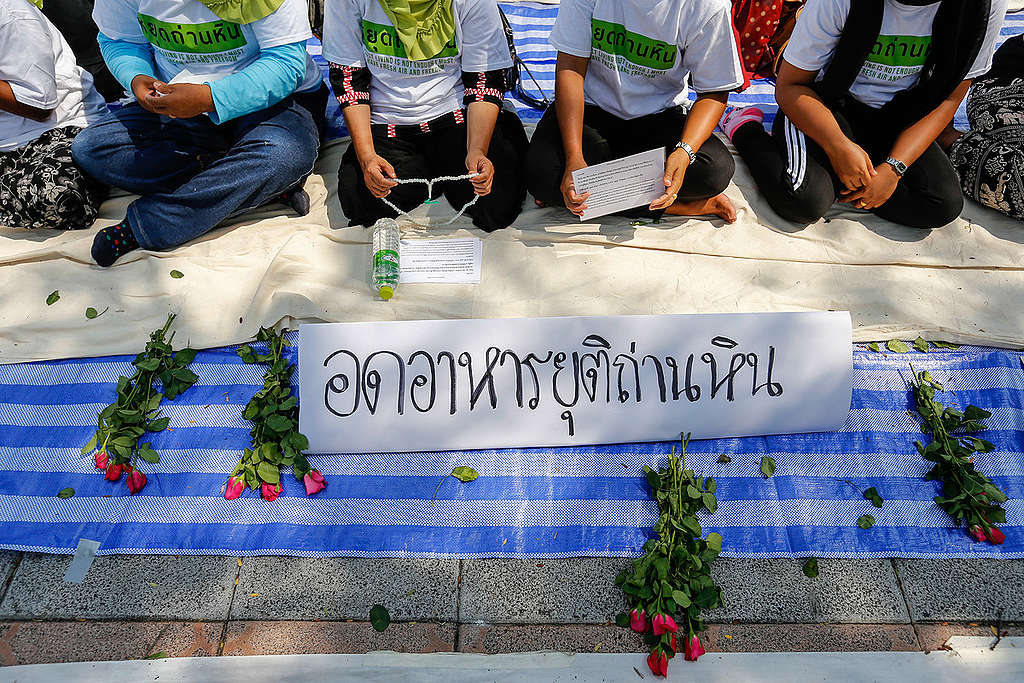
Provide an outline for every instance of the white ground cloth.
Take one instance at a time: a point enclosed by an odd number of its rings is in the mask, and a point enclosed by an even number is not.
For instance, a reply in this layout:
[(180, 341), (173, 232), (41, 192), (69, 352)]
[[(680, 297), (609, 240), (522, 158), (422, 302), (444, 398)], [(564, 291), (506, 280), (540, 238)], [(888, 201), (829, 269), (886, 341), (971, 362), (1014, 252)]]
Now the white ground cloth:
[[(533, 208), (532, 199), (513, 228), (487, 235), (462, 219), (453, 226), (428, 230), (407, 226), (404, 236), (418, 238), (474, 234), (484, 239), (483, 274), (481, 285), (404, 284), (390, 303), (376, 300), (368, 285), (368, 231), (348, 227), (336, 198), (336, 172), (344, 144), (334, 144), (322, 153), (318, 171), (306, 184), (315, 206), (303, 219), (275, 205), (169, 253), (135, 251), (107, 270), (93, 265), (89, 254), (94, 230), (63, 233), (0, 229), (0, 363), (137, 352), (170, 311), (178, 312), (176, 344), (211, 347), (249, 340), (261, 325), (301, 321), (356, 321), (401, 319), (761, 311), (851, 310), (857, 341), (913, 337), (1014, 347), (1024, 344), (1024, 225), (969, 202), (961, 220), (930, 233), (897, 226), (838, 204), (826, 220), (802, 230), (784, 222), (765, 205), (741, 161), (729, 193), (740, 213), (737, 224), (697, 219), (670, 219), (656, 225), (634, 226), (617, 216), (581, 224), (563, 210)], [(106, 202), (97, 229), (122, 218), (129, 196)], [(453, 213), (443, 200), (427, 209), (441, 220)], [(101, 310), (110, 309), (96, 320), (85, 319), (87, 306)], [(61, 300), (49, 307), (44, 302), (51, 291), (59, 289)], [(172, 268), (182, 271), (184, 279), (169, 278)]]

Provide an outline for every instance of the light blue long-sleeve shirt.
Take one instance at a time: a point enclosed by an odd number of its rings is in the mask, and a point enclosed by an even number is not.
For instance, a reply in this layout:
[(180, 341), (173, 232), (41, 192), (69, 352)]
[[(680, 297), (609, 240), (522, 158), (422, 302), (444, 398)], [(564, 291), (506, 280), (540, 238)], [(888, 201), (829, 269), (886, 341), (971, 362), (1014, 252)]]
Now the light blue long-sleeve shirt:
[[(304, 41), (261, 50), (259, 57), (243, 69), (222, 79), (206, 83), (211, 89), (215, 110), (209, 113), (211, 120), (218, 124), (270, 107), (293, 93), (304, 81), (306, 70), (306, 52)], [(98, 40), (103, 57), (113, 76), (131, 93), (131, 81), (140, 74), (156, 78), (156, 70), (151, 46), (147, 43), (138, 43), (112, 39), (99, 32)]]

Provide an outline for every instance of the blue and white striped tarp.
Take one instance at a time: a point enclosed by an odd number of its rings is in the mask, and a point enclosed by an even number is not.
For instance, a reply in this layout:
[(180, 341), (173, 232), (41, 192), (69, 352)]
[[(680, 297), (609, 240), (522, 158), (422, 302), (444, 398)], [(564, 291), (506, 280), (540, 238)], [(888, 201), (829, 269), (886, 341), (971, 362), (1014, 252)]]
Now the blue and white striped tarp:
[[(224, 501), (221, 488), (249, 437), (241, 408), (262, 385), (260, 369), (242, 364), (231, 348), (200, 352), (193, 365), (201, 380), (174, 403), (164, 402), (171, 427), (151, 439), (163, 462), (144, 468), (150, 483), (139, 495), (128, 496), (124, 484), (109, 484), (79, 448), (89, 439), (97, 412), (113, 399), (117, 376), (131, 371), (127, 356), (0, 366), (0, 548), (71, 554), (82, 537), (101, 542), (100, 553), (133, 553), (393, 557), (504, 557), (629, 556), (638, 554), (657, 513), (640, 468), (663, 463), (671, 444), (657, 443), (604, 446), (428, 453), (316, 456), (312, 460), (328, 479), (328, 489), (309, 499), (291, 475), (284, 477), (284, 494), (271, 504), (248, 492), (237, 501)], [(691, 442), (688, 466), (718, 480), (719, 510), (703, 520), (704, 528), (722, 533), (724, 555), (743, 557), (1024, 557), (1024, 353), (965, 347), (961, 351), (897, 355), (855, 351), (853, 407), (845, 429), (829, 433)], [(995, 452), (978, 456), (977, 463), (1009, 496), (1005, 544), (999, 547), (971, 542), (932, 501), (937, 485), (922, 478), (928, 468), (912, 445), (921, 436), (904, 382), (911, 361), (957, 391), (956, 398), (994, 411), (989, 430), (982, 435), (997, 446)], [(460, 464), (475, 467), (482, 476), (467, 485), (444, 475)], [(771, 479), (762, 478), (759, 469), (761, 455), (771, 455), (779, 467)], [(874, 486), (887, 502), (876, 510), (859, 491)], [(878, 524), (866, 531), (855, 525), (862, 514), (874, 514)], [(55, 497), (65, 486), (76, 489), (71, 499)], [(717, 462), (723, 452), (733, 458), (727, 465)]]

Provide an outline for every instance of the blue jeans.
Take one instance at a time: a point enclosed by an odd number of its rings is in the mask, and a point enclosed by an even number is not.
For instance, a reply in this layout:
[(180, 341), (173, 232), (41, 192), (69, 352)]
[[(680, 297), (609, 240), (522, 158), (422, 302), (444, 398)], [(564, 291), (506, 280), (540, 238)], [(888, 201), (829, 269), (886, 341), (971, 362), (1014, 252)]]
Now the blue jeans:
[(147, 111), (134, 102), (81, 132), (72, 146), (74, 160), (90, 175), (103, 182), (142, 196), (128, 207), (126, 216), (139, 245), (148, 250), (160, 250), (175, 247), (201, 236), (225, 220), (262, 205), (300, 184), (311, 172), (317, 156), (328, 91), (323, 86), (315, 92), (296, 94), (266, 109), (236, 119), (217, 126), (204, 115), (188, 119), (173, 119)]

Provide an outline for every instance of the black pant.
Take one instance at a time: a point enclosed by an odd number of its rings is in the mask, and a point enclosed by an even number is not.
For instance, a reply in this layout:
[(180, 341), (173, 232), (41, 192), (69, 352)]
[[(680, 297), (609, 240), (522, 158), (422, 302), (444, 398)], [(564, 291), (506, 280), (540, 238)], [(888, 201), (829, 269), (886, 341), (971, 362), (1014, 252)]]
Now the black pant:
[[(594, 105), (586, 105), (584, 111), (582, 145), (584, 158), (589, 166), (664, 146), (669, 153), (680, 140), (687, 115), (683, 107), (676, 107), (654, 114), (630, 120), (621, 119)], [(565, 157), (555, 106), (550, 106), (538, 124), (527, 153), (527, 176), (530, 193), (539, 201), (547, 205), (565, 205), (560, 187), (565, 171)], [(712, 136), (696, 151), (697, 160), (688, 167), (677, 198), (683, 201), (705, 199), (721, 193), (727, 186), (735, 171), (735, 163), (726, 147), (718, 138)], [(645, 207), (621, 213), (630, 216), (662, 215), (663, 211), (651, 212)]]
[[(514, 113), (502, 110), (499, 115), (487, 154), (495, 169), (491, 192), (481, 198), (467, 210), (476, 226), (488, 232), (508, 227), (520, 214), (526, 190), (522, 170), (522, 161), (527, 140), (522, 123)], [(376, 152), (393, 166), (398, 178), (431, 178), (468, 174), (465, 164), (467, 135), (466, 124), (459, 124), (426, 133), (390, 138), (380, 126), (373, 126), (373, 139)], [(351, 145), (343, 156), (339, 172), (339, 200), (350, 225), (371, 225), (382, 217), (396, 217), (396, 212), (374, 196), (366, 186), (354, 149)], [(416, 183), (395, 185), (386, 199), (404, 211), (410, 211), (427, 200), (425, 184)], [(436, 184), (434, 198), (442, 192), (453, 208), (459, 209), (471, 201), (474, 195), (472, 186), (467, 180)]]
[[(775, 211), (785, 219), (804, 225), (816, 222), (822, 217), (845, 189), (823, 149), (790, 122), (781, 111), (776, 117), (771, 136), (758, 124), (746, 124), (736, 131), (732, 141), (749, 167), (757, 185)], [(932, 229), (948, 224), (959, 216), (964, 202), (957, 175), (952, 165), (937, 143), (933, 142), (900, 180), (889, 200), (871, 211), (890, 221), (917, 228)], [(877, 111), (851, 99), (832, 111), (845, 136), (864, 148), (877, 166), (889, 156), (893, 143), (901, 131), (893, 129)]]

